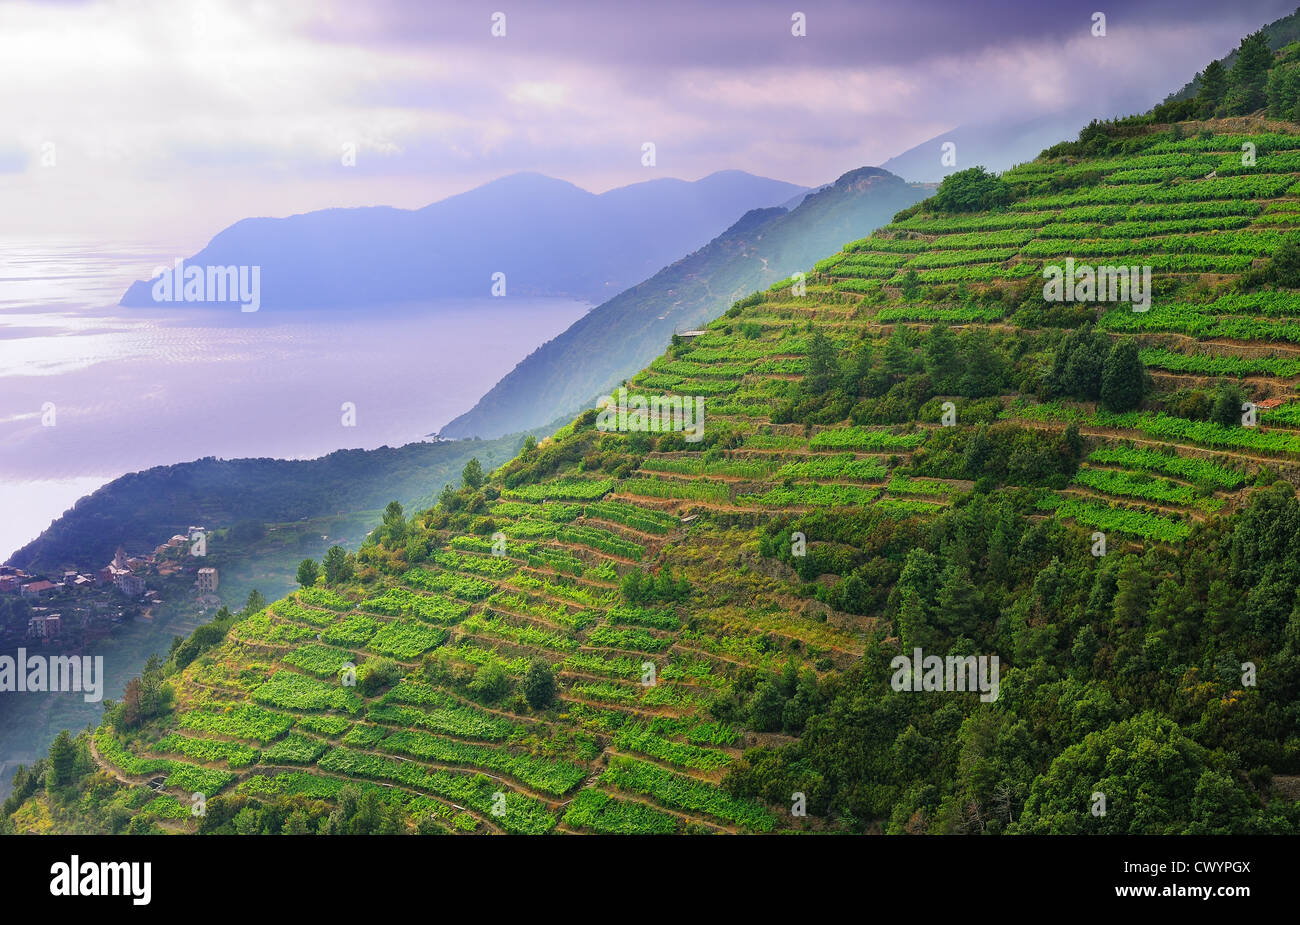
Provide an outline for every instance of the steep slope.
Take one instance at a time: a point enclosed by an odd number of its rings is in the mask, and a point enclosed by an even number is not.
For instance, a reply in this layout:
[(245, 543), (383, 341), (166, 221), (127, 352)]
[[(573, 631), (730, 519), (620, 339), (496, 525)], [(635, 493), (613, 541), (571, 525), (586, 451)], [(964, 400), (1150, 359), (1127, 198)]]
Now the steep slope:
[(539, 426), (572, 414), (658, 355), (673, 333), (692, 329), (723, 311), (734, 299), (804, 268), (846, 240), (862, 236), (885, 222), (894, 212), (919, 200), (926, 193), (877, 168), (863, 168), (844, 175), (831, 185), (803, 198), (788, 214), (776, 209), (751, 211), (705, 247), (676, 262), (593, 310), (560, 335), (523, 360), (470, 410), (442, 428), (445, 437), (491, 436)]
[(223, 528), (240, 521), (277, 522), (311, 518), (345, 511), (376, 510), (394, 498), (409, 506), (429, 502), (445, 483), (454, 482), (467, 460), (476, 456), (491, 466), (515, 454), (523, 439), (522, 435), (491, 442), (434, 442), (371, 450), (341, 450), (313, 460), (244, 459), (224, 460), (209, 458), (132, 473), (115, 479), (77, 502), (31, 542), (13, 553), (5, 563), (38, 574), (60, 574), (69, 567), (84, 570), (101, 567), (121, 544), (134, 552), (150, 549), (194, 523)]
[[(1001, 178), (954, 178), (925, 206), (818, 263), (802, 296), (786, 282), (740, 303), (632, 379), (633, 394), (704, 397), (703, 434), (645, 431), (592, 410), (482, 481), (472, 473), (432, 511), (388, 522), (323, 584), (224, 624), (171, 668), (176, 706), (112, 710), (93, 740), (94, 760), (133, 781), (164, 776), (164, 792), (136, 814), (141, 826), (197, 827), (185, 812), (194, 791), (207, 795), (199, 831), (730, 832), (789, 830), (1084, 833), (1300, 831), (1300, 806), (1284, 794), (1300, 770), (1300, 552), (1292, 542), (1300, 516), (1295, 487), (1300, 435), (1293, 397), (1300, 366), (1295, 226), (1300, 135), (1208, 133), (1186, 138), (1149, 122), (1107, 129), (1121, 155), (1040, 160)], [(1153, 267), (1153, 304), (1046, 299), (1043, 268), (1066, 259)], [(1229, 377), (1286, 402), (1249, 428), (1215, 410), (1241, 412)], [(897, 662), (918, 649), (942, 660), (915, 692)], [(951, 654), (984, 660), (966, 688), (952, 689)], [(8, 812), (36, 798), (32, 775), (19, 778)], [(994, 210), (942, 213), (938, 203), (999, 201)], [(1258, 163), (1240, 171), (1243, 139), (1258, 145)]]
[[(247, 218), (217, 234), (203, 250), (185, 260), (186, 265), (260, 267), (261, 308), (350, 307), (369, 309), (386, 302), (488, 296), (494, 272), (506, 273), (506, 295), (561, 295), (597, 301), (623, 289), (682, 254), (698, 248), (750, 208), (773, 206), (800, 192), (801, 186), (724, 170), (693, 182), (662, 178), (594, 195), (567, 182), (535, 174), (514, 174), (414, 211), (384, 207), (324, 210), (284, 218)], [(130, 287), (120, 304), (137, 307), (155, 305), (150, 281), (138, 281)]]

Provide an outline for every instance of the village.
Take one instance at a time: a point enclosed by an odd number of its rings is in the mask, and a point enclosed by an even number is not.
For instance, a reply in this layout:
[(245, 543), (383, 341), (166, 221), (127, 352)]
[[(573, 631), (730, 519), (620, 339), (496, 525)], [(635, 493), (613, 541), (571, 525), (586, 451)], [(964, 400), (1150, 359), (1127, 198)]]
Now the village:
[(154, 609), (164, 602), (162, 595), (187, 597), (203, 611), (220, 607), (218, 569), (203, 564), (206, 529), (201, 526), (191, 526), (186, 534), (177, 534), (147, 553), (130, 554), (120, 545), (111, 561), (91, 572), (68, 570), (55, 575), (28, 574), (16, 566), (0, 565), (0, 636), (5, 644), (80, 646), (108, 636), (114, 626), (139, 618), (152, 618)]

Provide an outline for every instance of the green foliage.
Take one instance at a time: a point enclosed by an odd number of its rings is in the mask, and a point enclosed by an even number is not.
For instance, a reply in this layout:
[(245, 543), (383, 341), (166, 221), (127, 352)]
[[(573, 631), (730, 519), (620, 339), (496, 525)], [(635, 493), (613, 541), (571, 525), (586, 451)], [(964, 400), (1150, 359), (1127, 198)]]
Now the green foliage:
[(774, 818), (763, 808), (747, 800), (735, 798), (713, 786), (669, 772), (649, 763), (614, 756), (601, 777), (601, 783), (648, 796), (664, 806), (678, 810), (701, 812), (726, 822), (731, 822), (756, 831), (770, 831), (775, 823)]
[(1007, 204), (1011, 198), (1011, 189), (1007, 183), (982, 167), (977, 166), (949, 174), (928, 202), (929, 207), (936, 211), (955, 213), (993, 210)]
[(1109, 352), (1102, 370), (1100, 393), (1103, 405), (1110, 411), (1128, 411), (1141, 405), (1150, 386), (1149, 378), (1139, 355), (1139, 348), (1133, 340), (1118, 340)]
[(300, 586), (305, 588), (314, 586), (320, 574), (320, 568), (317, 562), (312, 559), (308, 558), (302, 560), (299, 564), (297, 569), (296, 578)]
[(549, 662), (535, 657), (530, 663), (523, 682), (523, 693), (530, 707), (537, 710), (546, 709), (552, 705), (556, 697), (556, 687), (555, 675)]
[(464, 468), (461, 476), (463, 486), (471, 490), (477, 490), (482, 487), (486, 479), (481, 464), (477, 458), (471, 458)]
[(617, 799), (599, 790), (587, 789), (579, 792), (567, 809), (564, 818), (565, 825), (575, 828), (588, 829), (598, 834), (617, 835), (664, 835), (674, 833), (678, 828), (678, 822), (675, 817), (638, 802)]
[(334, 545), (329, 548), (322, 563), (324, 576), (327, 583), (334, 585), (350, 581), (354, 573), (354, 567), (352, 559), (344, 548), (338, 545)]

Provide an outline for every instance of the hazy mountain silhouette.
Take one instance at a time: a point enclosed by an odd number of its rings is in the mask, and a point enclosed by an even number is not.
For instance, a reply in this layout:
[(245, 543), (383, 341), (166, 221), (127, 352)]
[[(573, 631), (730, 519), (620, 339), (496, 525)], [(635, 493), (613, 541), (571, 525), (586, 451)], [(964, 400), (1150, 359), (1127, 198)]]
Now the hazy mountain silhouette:
[(575, 414), (612, 385), (639, 370), (661, 353), (674, 332), (690, 330), (722, 314), (736, 299), (777, 282), (795, 272), (809, 269), (818, 260), (887, 223), (894, 213), (924, 198), (929, 192), (877, 167), (866, 167), (849, 172), (832, 184), (798, 198), (796, 208), (755, 209), (705, 246), (589, 312), (567, 330), (523, 360), (470, 410), (445, 426), (440, 435), (451, 438), (498, 435), (529, 429)]
[[(220, 232), (196, 255), (184, 259), (187, 265), (260, 267), (261, 308), (345, 306), (365, 307), (380, 303), (450, 297), (489, 296), (494, 272), (506, 273), (506, 295), (564, 296), (600, 302), (706, 243), (750, 208), (778, 205), (806, 188), (729, 169), (692, 182), (661, 178), (594, 194), (567, 182), (534, 173), (516, 173), (414, 211), (385, 207), (330, 209), (281, 218), (246, 218)], [(151, 281), (138, 281), (130, 287), (120, 303), (125, 306), (154, 306)]]

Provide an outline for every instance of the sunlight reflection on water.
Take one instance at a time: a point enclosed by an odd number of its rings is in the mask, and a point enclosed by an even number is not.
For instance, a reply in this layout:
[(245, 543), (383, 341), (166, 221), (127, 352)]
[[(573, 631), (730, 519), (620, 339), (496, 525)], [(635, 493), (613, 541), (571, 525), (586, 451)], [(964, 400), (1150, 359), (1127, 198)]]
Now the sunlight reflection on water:
[[(39, 479), (42, 491), (5, 493), (15, 504), (0, 524), (0, 558), (25, 542), (62, 511), (69, 490), (135, 470), (208, 456), (312, 457), (340, 448), (398, 445), (422, 438), (468, 408), (519, 360), (583, 315), (591, 306), (569, 300), (520, 298), (441, 301), (355, 310), (242, 312), (224, 308), (125, 309), (116, 305), (129, 283), (172, 259), (155, 247), (84, 242), (0, 240), (0, 482), (7, 488)], [(345, 400), (357, 404), (357, 427), (342, 427), (339, 407)], [(42, 426), (43, 410), (53, 405), (55, 426)]]

